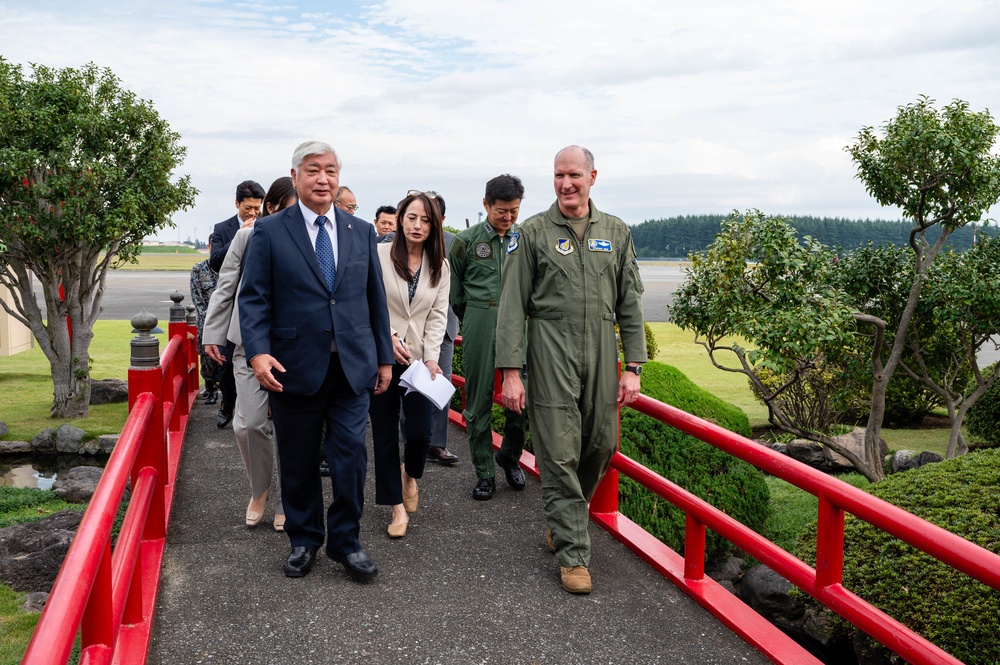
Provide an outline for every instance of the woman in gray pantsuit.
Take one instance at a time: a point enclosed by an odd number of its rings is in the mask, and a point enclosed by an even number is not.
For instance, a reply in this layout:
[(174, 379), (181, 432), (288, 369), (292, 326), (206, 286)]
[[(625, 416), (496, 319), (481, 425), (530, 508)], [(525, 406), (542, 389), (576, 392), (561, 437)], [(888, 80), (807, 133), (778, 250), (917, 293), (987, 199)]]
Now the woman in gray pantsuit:
[[(237, 390), (236, 406), (233, 421), (233, 429), (251, 488), (251, 498), (246, 511), (246, 526), (255, 526), (262, 522), (273, 476), (278, 476), (273, 432), (273, 428), (268, 420), (268, 393), (262, 389), (246, 361), (241, 338), (237, 294), (242, 272), (242, 261), (253, 230), (252, 223), (241, 228), (231, 242), (219, 275), (218, 285), (210, 300), (203, 333), (204, 349), (209, 356), (217, 360), (223, 357), (218, 347), (234, 344), (233, 361)], [(289, 176), (275, 180), (266, 194), (262, 208), (262, 217), (295, 203), (297, 199)], [(283, 531), (285, 519), (281, 500), (280, 481), (275, 494), (276, 504), (273, 524), (276, 531)]]

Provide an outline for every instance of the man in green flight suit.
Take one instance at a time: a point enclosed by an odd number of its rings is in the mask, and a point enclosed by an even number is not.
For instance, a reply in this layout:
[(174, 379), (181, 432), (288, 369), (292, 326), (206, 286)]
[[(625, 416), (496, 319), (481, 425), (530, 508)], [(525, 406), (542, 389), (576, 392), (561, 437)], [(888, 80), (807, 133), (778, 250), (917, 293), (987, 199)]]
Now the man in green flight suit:
[(506, 481), (513, 490), (524, 490), (525, 478), (519, 464), (525, 439), (526, 417), (522, 412), (507, 412), (502, 446), (494, 458), (492, 451), (491, 415), (495, 370), (495, 349), (497, 322), (497, 306), (500, 299), (502, 273), (507, 256), (506, 249), (515, 226), (524, 189), (520, 179), (507, 173), (493, 178), (487, 183), (483, 202), (488, 220), (458, 234), (452, 243), (449, 253), (451, 276), (450, 300), (453, 309), (462, 321), (462, 350), (466, 405), (464, 413), (472, 461), (477, 475), (477, 482), (472, 493), (474, 499), (483, 501), (491, 499), (495, 490), (495, 463), (504, 469)]
[[(642, 364), (647, 360), (641, 298), (643, 290), (629, 227), (620, 219), (599, 211), (588, 196), (597, 176), (591, 151), (572, 145), (557, 153), (554, 164), (555, 203), (545, 212), (531, 217), (511, 236), (498, 316), (496, 366), (504, 371), (503, 398), (506, 407), (516, 412), (525, 408), (525, 392), (519, 378), (524, 330), (527, 325), (527, 366), (531, 389), (527, 404), (541, 479), (544, 511), (549, 529), (545, 542), (559, 558), (562, 588), (571, 593), (591, 592), (588, 505), (615, 452), (618, 440), (618, 406), (631, 404), (639, 394)], [(614, 325), (618, 322), (626, 363), (625, 371), (618, 377), (618, 349)]]

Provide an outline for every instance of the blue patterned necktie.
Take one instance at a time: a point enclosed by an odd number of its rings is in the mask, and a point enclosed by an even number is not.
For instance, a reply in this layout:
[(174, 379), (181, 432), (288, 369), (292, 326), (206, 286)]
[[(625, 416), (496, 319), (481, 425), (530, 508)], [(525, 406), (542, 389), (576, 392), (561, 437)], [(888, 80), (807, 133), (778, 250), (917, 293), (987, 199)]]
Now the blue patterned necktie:
[(331, 239), (325, 227), (328, 218), (325, 216), (318, 216), (316, 220), (318, 231), (315, 248), (316, 256), (330, 292), (332, 295), (336, 274), (336, 268)]

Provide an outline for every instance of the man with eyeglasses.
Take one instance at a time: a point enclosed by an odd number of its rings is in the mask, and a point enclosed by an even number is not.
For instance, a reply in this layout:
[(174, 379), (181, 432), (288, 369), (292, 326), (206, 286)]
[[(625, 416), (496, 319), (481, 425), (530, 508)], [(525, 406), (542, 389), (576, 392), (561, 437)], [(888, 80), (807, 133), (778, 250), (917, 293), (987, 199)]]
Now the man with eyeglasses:
[(498, 304), (501, 292), (501, 278), (511, 239), (517, 235), (516, 223), (524, 188), (519, 178), (505, 173), (487, 182), (483, 204), (487, 214), (487, 220), (458, 234), (452, 244), (449, 253), (451, 272), (451, 305), (462, 322), (462, 349), (466, 404), (464, 413), (471, 456), (478, 480), (471, 493), (474, 499), (484, 501), (491, 499), (495, 491), (496, 464), (503, 468), (508, 486), (517, 491), (523, 491), (525, 484), (524, 472), (519, 465), (525, 439), (526, 415), (505, 409), (506, 420), (502, 446), (494, 457), (492, 446), (491, 412), (495, 370), (495, 353)]
[(341, 186), (334, 204), (339, 208), (352, 215), (356, 213), (358, 207), (356, 198), (352, 191), (347, 187)]
[[(617, 448), (618, 408), (631, 404), (639, 395), (642, 366), (647, 360), (641, 297), (643, 290), (630, 229), (622, 220), (597, 209), (589, 195), (597, 176), (592, 152), (579, 146), (570, 146), (558, 152), (554, 161), (554, 187), (557, 199), (547, 211), (526, 219), (505, 250), (508, 255), (497, 333), (496, 365), (504, 373), (503, 403), (520, 414), (527, 407), (532, 422), (533, 446), (540, 473), (544, 511), (548, 527), (546, 545), (559, 559), (562, 588), (571, 593), (591, 593), (592, 583), (589, 571), (591, 544), (588, 532), (588, 506)], [(527, 328), (527, 364), (531, 378), (530, 395), (527, 400), (520, 378), (525, 349), (523, 340)], [(618, 324), (626, 367), (619, 378), (615, 324)]]

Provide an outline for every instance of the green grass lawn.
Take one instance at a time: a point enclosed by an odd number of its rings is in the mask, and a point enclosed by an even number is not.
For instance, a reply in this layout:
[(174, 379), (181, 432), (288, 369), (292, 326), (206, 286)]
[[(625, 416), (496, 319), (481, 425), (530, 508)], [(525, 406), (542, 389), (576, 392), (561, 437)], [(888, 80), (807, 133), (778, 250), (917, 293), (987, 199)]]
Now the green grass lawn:
[(185, 245), (147, 245), (142, 248), (142, 255), (159, 254), (198, 254), (200, 250), (197, 250), (192, 247)]
[(194, 265), (208, 258), (208, 254), (194, 251), (187, 248), (191, 251), (180, 253), (144, 253), (138, 257), (136, 263), (126, 263), (115, 268), (116, 270), (131, 271), (170, 271), (189, 272)]
[[(127, 404), (91, 405), (87, 418), (59, 420), (50, 417), (53, 389), (48, 360), (37, 346), (29, 350), (9, 357), (0, 357), (0, 394), (4, 395), (3, 404), (0, 408), (0, 421), (6, 422), (11, 432), (4, 438), (8, 440), (30, 440), (43, 429), (67, 423), (85, 430), (92, 436), (118, 433), (127, 417)], [(131, 324), (126, 321), (98, 321), (94, 328), (95, 335), (90, 347), (90, 353), (93, 360), (92, 378), (126, 378), (130, 359)], [(161, 336), (161, 348), (165, 336)]]

